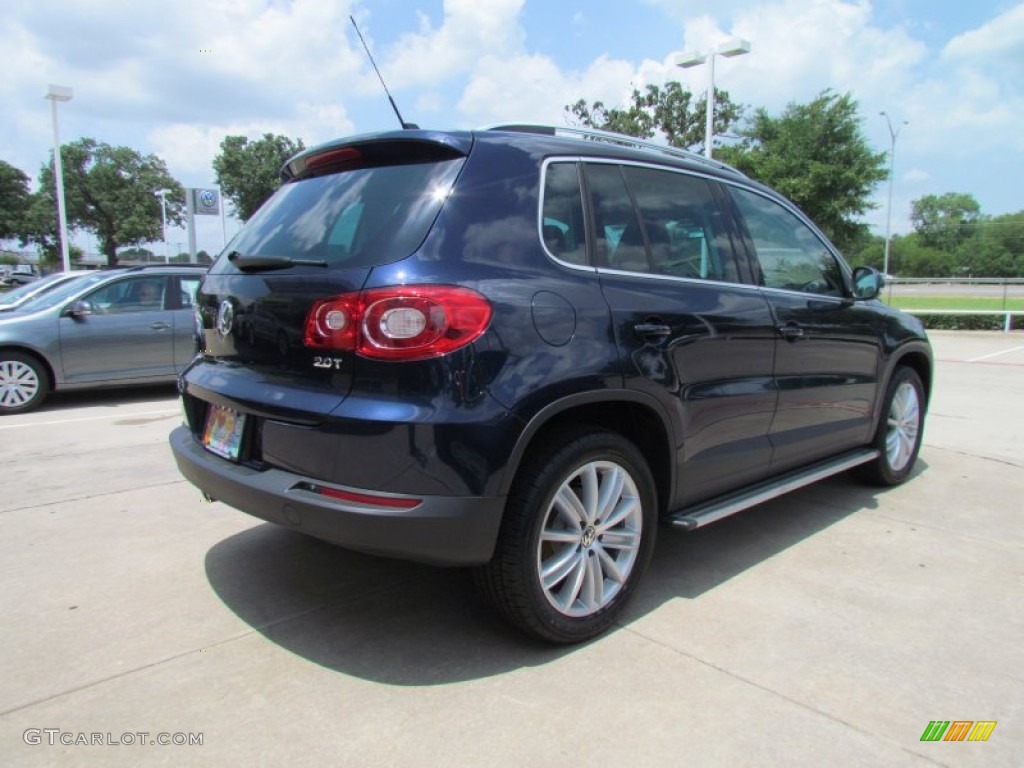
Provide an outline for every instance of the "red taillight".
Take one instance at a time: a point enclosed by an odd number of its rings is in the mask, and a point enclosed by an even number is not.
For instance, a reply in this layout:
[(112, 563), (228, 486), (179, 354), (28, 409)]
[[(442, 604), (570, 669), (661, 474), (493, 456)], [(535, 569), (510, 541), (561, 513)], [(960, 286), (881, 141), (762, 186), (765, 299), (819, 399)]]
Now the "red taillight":
[(315, 349), (354, 350), (357, 334), (358, 318), (360, 313), (359, 294), (348, 294), (316, 302), (307, 316), (304, 341), (305, 346)]
[(491, 306), (483, 296), (469, 289), (447, 286), (407, 286), (374, 289), (355, 294), (346, 294), (318, 301), (307, 315), (305, 346), (316, 349), (350, 350), (369, 358), (403, 361), (425, 359), (449, 353), (474, 341), (486, 330), (491, 316)]

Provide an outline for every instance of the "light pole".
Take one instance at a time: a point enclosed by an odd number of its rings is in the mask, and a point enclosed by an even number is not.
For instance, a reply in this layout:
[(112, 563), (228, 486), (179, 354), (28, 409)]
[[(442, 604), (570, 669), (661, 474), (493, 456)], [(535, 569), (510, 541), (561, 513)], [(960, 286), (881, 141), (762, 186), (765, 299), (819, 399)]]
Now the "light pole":
[(165, 263), (169, 263), (167, 236), (166, 205), (166, 196), (170, 190), (164, 189), (156, 190), (156, 194), (160, 197), (161, 203), (162, 225), (162, 234), (164, 249)]
[(751, 51), (751, 45), (749, 41), (739, 38), (733, 38), (705, 53), (693, 52), (687, 52), (674, 56), (674, 65), (684, 68), (690, 68), (706, 62), (708, 66), (708, 84), (706, 114), (705, 143), (705, 154), (707, 158), (712, 158), (713, 124), (715, 97), (714, 84), (714, 59), (716, 55), (731, 57), (747, 54)]
[(54, 167), (58, 207), (59, 229), (63, 268), (65, 272), (70, 271), (70, 254), (68, 237), (61, 154), (57, 113), (57, 101), (66, 102), (72, 100), (73, 92), (70, 87), (49, 84), (43, 98), (50, 100), (54, 141)]
[(885, 117), (891, 139), (888, 193), (887, 219), (883, 266), (883, 273), (887, 278), (889, 274), (891, 231), (891, 222), (895, 144), (902, 127), (909, 123), (904, 121), (894, 129), (889, 116), (886, 112), (882, 111), (880, 115)]

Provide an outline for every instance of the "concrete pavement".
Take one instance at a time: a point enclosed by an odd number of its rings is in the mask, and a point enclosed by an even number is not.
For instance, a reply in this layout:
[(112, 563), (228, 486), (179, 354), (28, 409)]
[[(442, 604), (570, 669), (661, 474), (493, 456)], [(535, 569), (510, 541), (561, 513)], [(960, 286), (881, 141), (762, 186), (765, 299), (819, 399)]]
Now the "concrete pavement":
[[(181, 416), (170, 389), (56, 398), (43, 411), (0, 420), (0, 760), (6, 765), (101, 765), (604, 766), (1024, 766), (1024, 517), (1020, 513), (1024, 482), (1024, 335), (933, 333), (938, 362), (935, 393), (918, 472), (905, 486), (887, 491), (865, 488), (842, 476), (688, 534), (662, 528), (653, 566), (619, 628), (590, 644), (569, 649), (543, 647), (515, 636), (480, 604), (466, 574), (349, 553), (254, 520), (219, 503), (207, 504), (176, 472), (165, 437)], [(923, 730), (934, 720), (998, 721), (987, 742), (921, 742)]]

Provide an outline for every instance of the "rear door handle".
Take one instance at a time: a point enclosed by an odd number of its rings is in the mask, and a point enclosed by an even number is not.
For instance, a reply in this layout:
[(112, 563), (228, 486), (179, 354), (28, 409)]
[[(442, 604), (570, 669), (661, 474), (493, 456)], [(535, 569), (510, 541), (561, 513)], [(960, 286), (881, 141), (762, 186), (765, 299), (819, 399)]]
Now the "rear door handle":
[(795, 323), (789, 323), (778, 328), (779, 333), (788, 341), (796, 341), (804, 338), (805, 336), (804, 329)]
[(169, 330), (171, 326), (167, 322), (157, 321), (150, 324), (150, 328), (154, 330), (159, 331)]
[(637, 334), (644, 337), (664, 337), (670, 335), (671, 331), (670, 326), (657, 323), (642, 323), (634, 326), (634, 329)]

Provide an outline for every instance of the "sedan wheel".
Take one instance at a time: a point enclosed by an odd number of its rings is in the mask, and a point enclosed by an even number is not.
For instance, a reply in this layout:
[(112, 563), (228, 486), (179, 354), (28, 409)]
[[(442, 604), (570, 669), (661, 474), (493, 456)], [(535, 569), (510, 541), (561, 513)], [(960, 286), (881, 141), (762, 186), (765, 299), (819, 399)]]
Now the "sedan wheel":
[(40, 364), (32, 358), (18, 353), (8, 353), (0, 356), (0, 413), (14, 413), (28, 411), (39, 405), (46, 396), (49, 386), (47, 375)]

